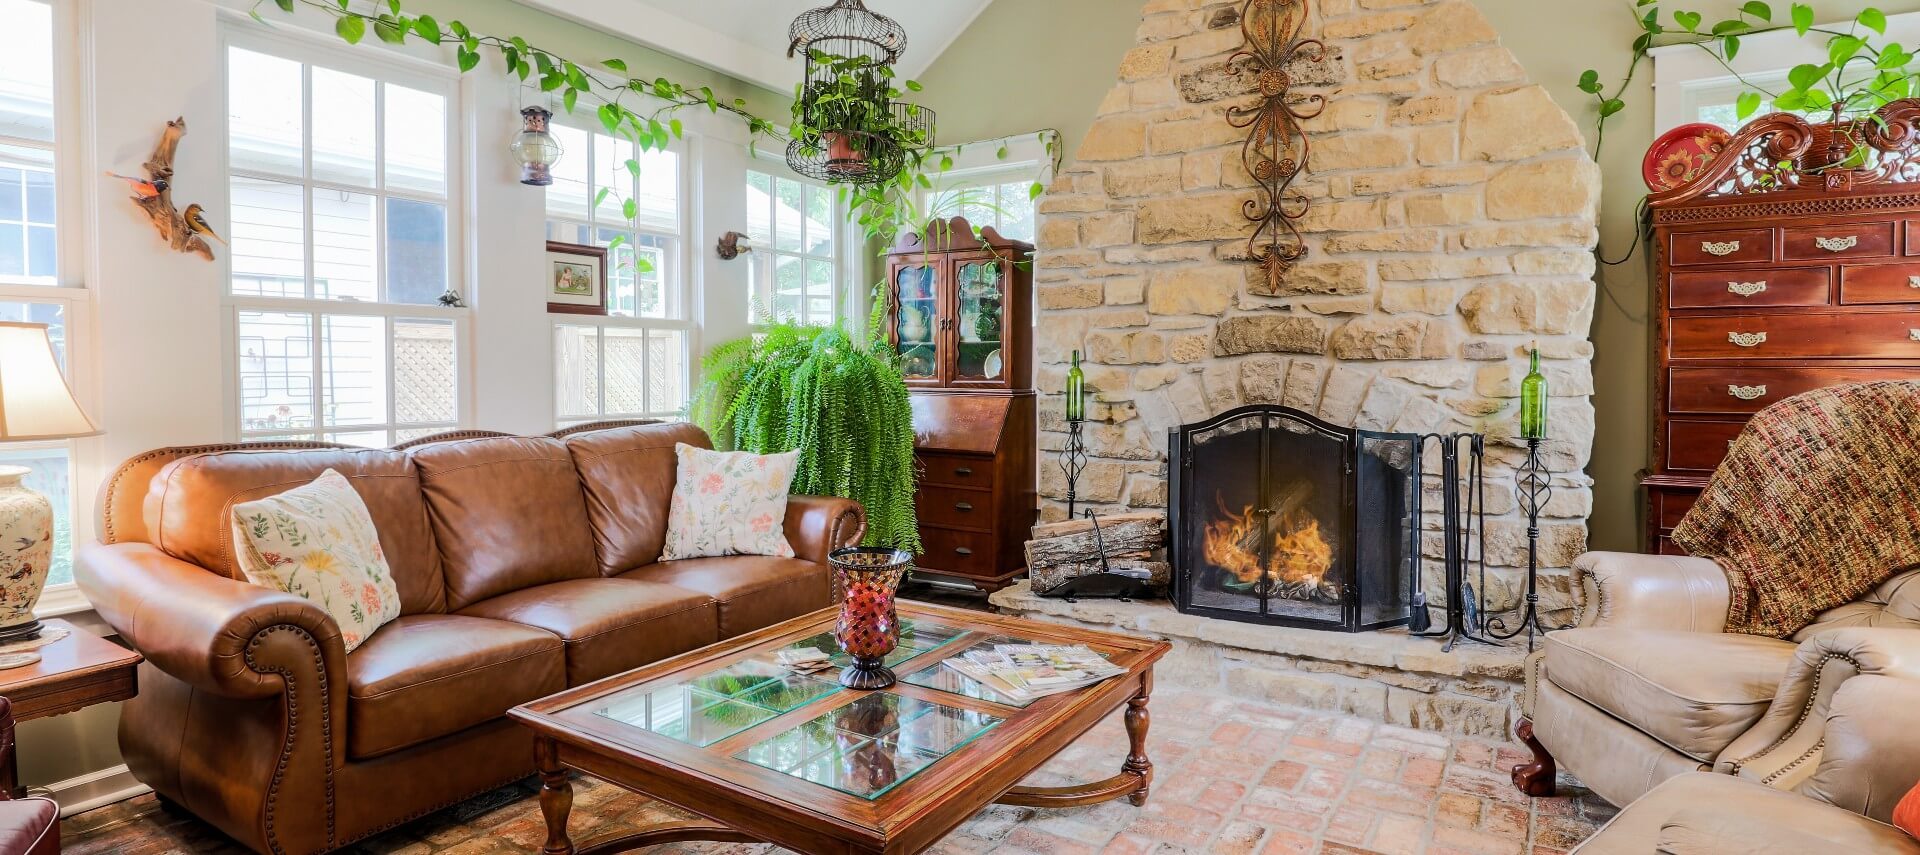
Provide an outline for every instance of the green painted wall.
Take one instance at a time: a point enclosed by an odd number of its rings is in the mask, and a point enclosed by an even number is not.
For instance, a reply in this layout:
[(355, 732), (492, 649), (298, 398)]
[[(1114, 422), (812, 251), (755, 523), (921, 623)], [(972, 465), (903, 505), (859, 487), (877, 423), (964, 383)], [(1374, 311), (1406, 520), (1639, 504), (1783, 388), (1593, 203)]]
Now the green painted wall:
[[(1131, 45), (1144, 0), (998, 0), (923, 77), (939, 116), (942, 136), (950, 141), (990, 137), (1049, 125), (1067, 131), (1069, 156), (1116, 76), (1119, 58)], [(1639, 551), (1642, 502), (1636, 482), (1649, 457), (1651, 383), (1648, 268), (1644, 252), (1637, 251), (1624, 265), (1602, 265), (1594, 326), (1597, 439), (1588, 473), (1597, 480), (1590, 544), (1595, 549)], [(1475, 0), (1524, 67), (1592, 136), (1593, 98), (1574, 87), (1580, 72), (1595, 68), (1610, 85), (1627, 71), (1630, 41), (1638, 34), (1630, 3), (1598, 0)], [(1605, 183), (1600, 228), (1603, 257), (1614, 261), (1626, 253), (1636, 231), (1635, 210), (1646, 189), (1639, 175), (1640, 159), (1652, 138), (1653, 108), (1650, 65), (1643, 64), (1626, 95), (1627, 109), (1609, 120), (1607, 140), (1598, 157)], [(1920, 0), (1879, 3), (1815, 2), (1819, 21), (1846, 20), (1871, 4), (1891, 14), (1920, 10)], [(1709, 22), (1728, 16), (1742, 4), (1733, 0), (1710, 0), (1665, 7), (1700, 10)], [(1786, 0), (1773, 2), (1784, 13)]]

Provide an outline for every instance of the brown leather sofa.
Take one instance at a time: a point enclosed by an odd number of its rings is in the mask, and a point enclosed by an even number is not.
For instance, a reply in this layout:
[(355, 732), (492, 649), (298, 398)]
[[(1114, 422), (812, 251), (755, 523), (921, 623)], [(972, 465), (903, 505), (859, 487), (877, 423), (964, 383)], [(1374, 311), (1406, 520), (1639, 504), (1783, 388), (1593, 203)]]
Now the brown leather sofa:
[(1920, 855), (1920, 843), (1887, 823), (1900, 799), (1920, 780), (1920, 738), (1913, 733), (1913, 711), (1920, 707), (1920, 681), (1900, 677), (1865, 675), (1843, 681), (1820, 725), (1826, 741), (1803, 784), (1791, 792), (1725, 773), (1691, 772), (1665, 780), (1629, 806), (1574, 852), (1578, 855), (1824, 855), (1828, 853), (1880, 853), (1884, 855)]
[[(362, 450), (303, 443), (172, 448), (142, 454), (119, 467), (103, 489), (99, 543), (81, 549), (75, 572), (82, 590), (124, 640), (145, 655), (138, 696), (121, 713), (120, 746), (131, 772), (154, 790), (261, 853), (313, 853), (333, 849), (534, 772), (530, 735), (502, 717), (516, 705), (822, 608), (832, 600), (826, 553), (861, 537), (866, 519), (857, 502), (797, 496), (790, 499), (785, 529), (797, 558), (735, 557), (658, 562), (676, 470), (675, 442), (708, 446), (706, 434), (687, 424), (643, 424), (533, 438), (478, 434), (396, 450)], [(400, 592), (404, 613), (347, 654), (336, 626), (315, 605), (241, 580), (230, 539), (230, 507), (307, 482), (329, 467), (346, 476), (368, 505)]]
[[(1920, 680), (1920, 568), (1895, 575), (1861, 600), (1830, 610), (1789, 640), (1724, 633), (1729, 594), (1725, 575), (1713, 561), (1698, 558), (1595, 552), (1577, 558), (1574, 581), (1582, 602), (1577, 627), (1550, 633), (1527, 664), (1528, 689), (1523, 724), (1537, 741), (1535, 764), (1515, 769), (1516, 782), (1538, 796), (1550, 790), (1554, 765), (1561, 765), (1600, 795), (1618, 806), (1635, 803), (1668, 781), (1699, 771), (1712, 771), (1781, 791), (1811, 795), (1820, 789), (1826, 754), (1834, 752), (1834, 697), (1867, 677), (1879, 675)], [(1920, 738), (1906, 736), (1911, 748), (1920, 754)]]

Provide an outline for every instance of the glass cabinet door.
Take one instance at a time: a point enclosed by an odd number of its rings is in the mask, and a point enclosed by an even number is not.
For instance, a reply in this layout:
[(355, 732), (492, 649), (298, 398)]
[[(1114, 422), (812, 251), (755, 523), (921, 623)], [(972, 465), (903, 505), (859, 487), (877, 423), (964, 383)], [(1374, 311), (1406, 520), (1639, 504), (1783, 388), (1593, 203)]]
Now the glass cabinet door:
[(930, 264), (899, 267), (895, 279), (895, 310), (893, 320), (893, 336), (905, 378), (909, 380), (935, 380), (939, 378), (938, 340), (939, 310), (936, 268)]
[(1006, 298), (1003, 262), (993, 258), (956, 260), (954, 270), (957, 300), (955, 380), (994, 383), (1005, 382), (1007, 369), (1005, 346)]

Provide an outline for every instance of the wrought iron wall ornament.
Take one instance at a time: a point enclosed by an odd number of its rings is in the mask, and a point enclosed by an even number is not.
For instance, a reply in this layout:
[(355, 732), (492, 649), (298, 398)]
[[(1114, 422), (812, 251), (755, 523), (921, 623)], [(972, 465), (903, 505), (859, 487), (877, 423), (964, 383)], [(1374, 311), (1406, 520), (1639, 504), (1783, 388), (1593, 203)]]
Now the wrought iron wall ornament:
[(1310, 201), (1300, 194), (1289, 195), (1289, 188), (1308, 165), (1310, 146), (1299, 122), (1318, 116), (1327, 104), (1320, 94), (1292, 95), (1289, 66), (1296, 61), (1319, 62), (1326, 60), (1326, 47), (1320, 40), (1298, 38), (1309, 13), (1308, 0), (1245, 0), (1240, 23), (1247, 45), (1228, 60), (1228, 73), (1236, 75), (1246, 71), (1255, 73), (1260, 103), (1249, 107), (1228, 107), (1227, 120), (1233, 127), (1249, 130), (1241, 156), (1248, 172), (1259, 184), (1259, 197), (1245, 202), (1242, 213), (1257, 225), (1248, 243), (1249, 259), (1264, 268), (1270, 291), (1278, 291), (1281, 278), (1307, 253), (1297, 221), (1305, 215)]

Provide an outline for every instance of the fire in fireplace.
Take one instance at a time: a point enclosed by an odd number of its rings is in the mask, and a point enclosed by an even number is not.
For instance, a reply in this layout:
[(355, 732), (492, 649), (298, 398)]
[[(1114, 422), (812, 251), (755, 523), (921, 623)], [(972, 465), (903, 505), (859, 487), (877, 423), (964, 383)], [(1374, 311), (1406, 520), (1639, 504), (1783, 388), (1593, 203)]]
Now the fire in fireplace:
[(1407, 624), (1418, 559), (1420, 437), (1342, 428), (1292, 408), (1256, 404), (1170, 431), (1172, 597), (1180, 611), (1236, 620), (1352, 632)]

